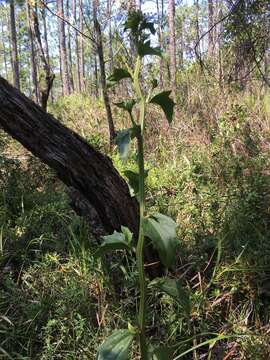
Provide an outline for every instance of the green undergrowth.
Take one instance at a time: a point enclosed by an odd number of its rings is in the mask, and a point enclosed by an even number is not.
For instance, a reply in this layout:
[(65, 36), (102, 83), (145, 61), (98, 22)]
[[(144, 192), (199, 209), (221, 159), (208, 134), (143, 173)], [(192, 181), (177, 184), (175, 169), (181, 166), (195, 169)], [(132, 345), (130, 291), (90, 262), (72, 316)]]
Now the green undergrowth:
[[(192, 137), (182, 129), (180, 121), (176, 119), (174, 129), (166, 130), (167, 138), (151, 137), (146, 145), (146, 168), (148, 172), (146, 183), (146, 200), (150, 213), (158, 211), (173, 217), (177, 222), (180, 247), (175, 268), (167, 275), (182, 280), (182, 301), (178, 302), (158, 290), (151, 289), (151, 306), (147, 314), (147, 322), (153, 324), (147, 334), (155, 343), (172, 347), (174, 357), (205, 341), (206, 345), (189, 352), (183, 359), (199, 358), (205, 354), (211, 359), (223, 359), (231, 352), (230, 359), (268, 359), (270, 355), (269, 341), (270, 279), (269, 261), (270, 255), (270, 203), (269, 134), (268, 129), (269, 107), (265, 97), (259, 100), (249, 96), (238, 102), (229, 104), (216, 120), (203, 125), (195, 123)], [(137, 274), (135, 260), (123, 251), (102, 262), (94, 258), (96, 244), (84, 222), (70, 208), (64, 188), (52, 172), (29, 155), (15, 158), (6, 154), (5, 149), (16, 147), (16, 155), (21, 151), (15, 143), (1, 134), (0, 207), (0, 359), (94, 359), (99, 343), (116, 328), (127, 327), (127, 323), (134, 323), (138, 297), (136, 292)], [(106, 139), (107, 133), (105, 121), (98, 116), (105, 111), (86, 97), (72, 97), (60, 100), (51, 110), (66, 124), (77, 130), (93, 145), (104, 152), (108, 151)], [(127, 170), (135, 171), (135, 150), (125, 163), (121, 163), (115, 149), (111, 155), (115, 166), (124, 177)], [(206, 342), (220, 334), (225, 338), (218, 342)], [(137, 359), (137, 349), (133, 348), (133, 359)], [(251, 111), (255, 106), (259, 110), (256, 115)], [(120, 129), (123, 123), (117, 120)]]

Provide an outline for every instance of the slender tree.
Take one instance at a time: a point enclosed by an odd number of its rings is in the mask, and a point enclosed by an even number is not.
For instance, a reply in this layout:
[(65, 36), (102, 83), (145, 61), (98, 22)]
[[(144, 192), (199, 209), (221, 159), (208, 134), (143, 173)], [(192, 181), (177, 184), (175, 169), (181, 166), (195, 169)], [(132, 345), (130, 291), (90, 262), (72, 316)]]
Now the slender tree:
[(170, 70), (171, 86), (174, 98), (176, 97), (176, 51), (175, 30), (175, 0), (169, 0), (168, 5), (169, 25), (169, 42), (170, 46), (169, 50), (170, 54)]
[(31, 8), (32, 10), (33, 28), (33, 32), (35, 35), (35, 40), (38, 48), (39, 54), (43, 69), (43, 71), (40, 75), (39, 82), (39, 89), (41, 96), (40, 102), (43, 109), (46, 110), (47, 108), (47, 104), (50, 93), (53, 83), (55, 77), (48, 62), (47, 58), (45, 54), (42, 42), (41, 37), (39, 22), (38, 10), (37, 1)]
[(211, 59), (214, 54), (214, 32), (212, 28), (214, 23), (214, 7), (213, 0), (208, 0), (208, 54)]
[[(75, 55), (76, 61), (75, 59), (76, 78), (76, 90), (79, 94), (81, 91), (81, 82), (80, 63), (80, 55), (79, 48), (78, 33), (79, 32), (75, 31)], [(78, 26), (77, 19), (77, 1), (75, 0), (73, 0), (72, 5), (72, 9), (74, 21), (76, 27)]]
[(100, 70), (100, 80), (101, 84), (104, 103), (106, 110), (107, 118), (109, 129), (109, 135), (110, 145), (112, 146), (114, 139), (115, 135), (115, 131), (110, 102), (108, 93), (107, 89), (106, 78), (105, 66), (103, 48), (103, 43), (100, 25), (98, 19), (98, 14), (99, 0), (93, 0), (93, 16), (95, 33), (96, 47), (99, 60)]
[(31, 69), (31, 76), (33, 84), (34, 90), (35, 102), (39, 103), (38, 79), (37, 76), (37, 68), (36, 61), (37, 61), (35, 53), (34, 40), (33, 28), (30, 8), (29, 1), (26, 1), (26, 9), (28, 28), (28, 32), (30, 45), (30, 49)]
[(63, 0), (57, 0), (57, 11), (59, 16), (58, 20), (59, 36), (60, 59), (62, 76), (63, 86), (63, 92), (64, 96), (69, 95), (70, 95), (70, 84), (68, 66), (67, 54), (66, 43), (65, 26), (65, 22), (63, 19), (64, 17)]
[[(67, 35), (67, 43), (68, 61), (69, 77), (70, 85), (70, 89), (73, 93), (74, 92), (74, 88), (73, 73), (73, 67), (72, 54), (71, 43), (71, 39), (70, 26), (68, 26), (67, 29), (68, 34)], [(70, 13), (70, 8), (69, 10), (70, 5), (69, 0), (66, 0), (66, 16), (69, 21)]]
[[(84, 48), (84, 40), (82, 35), (80, 33), (79, 38), (79, 68), (81, 79), (81, 90), (83, 91), (87, 90), (85, 88), (85, 67)], [(84, 32), (84, 28), (83, 9), (83, 4), (82, 0), (79, 0), (79, 29), (82, 34)]]
[(19, 65), (19, 61), (17, 43), (16, 29), (15, 12), (14, 0), (10, 0), (10, 30), (11, 34), (12, 50), (12, 54), (11, 52), (12, 57), (12, 61), (13, 79), (14, 86), (20, 89), (20, 84)]

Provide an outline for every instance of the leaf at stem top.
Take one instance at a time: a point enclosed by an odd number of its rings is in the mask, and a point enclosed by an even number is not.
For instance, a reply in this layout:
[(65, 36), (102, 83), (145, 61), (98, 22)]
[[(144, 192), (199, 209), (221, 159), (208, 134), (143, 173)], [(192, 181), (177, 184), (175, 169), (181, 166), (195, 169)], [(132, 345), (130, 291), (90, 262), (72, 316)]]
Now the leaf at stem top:
[(99, 347), (97, 355), (97, 360), (129, 360), (129, 354), (130, 346), (134, 337), (134, 334), (128, 330), (118, 330), (113, 332), (113, 334), (107, 338), (103, 344)]
[(151, 55), (160, 56), (161, 58), (162, 54), (161, 49), (158, 47), (151, 47), (151, 44), (150, 46), (151, 41), (149, 40), (144, 42), (139, 42), (138, 45), (138, 55), (141, 57), (143, 57), (147, 55)]
[(131, 250), (132, 240), (133, 235), (127, 227), (122, 226), (121, 228), (122, 232), (123, 233), (121, 233), (114, 231), (114, 233), (110, 235), (104, 236), (103, 237), (104, 242), (101, 245), (95, 254), (95, 257), (99, 257), (103, 255), (105, 253), (109, 251), (116, 250)]
[(167, 267), (171, 267), (175, 261), (176, 255), (176, 251), (179, 244), (178, 238), (176, 232), (176, 223), (169, 217), (159, 213), (154, 215), (143, 219), (143, 224), (144, 234), (152, 240), (153, 246), (157, 249), (160, 258), (163, 264)]
[(107, 87), (111, 87), (115, 85), (121, 80), (127, 78), (132, 78), (132, 77), (128, 70), (121, 68), (116, 68), (112, 71), (114, 72), (107, 78)]
[(120, 108), (125, 110), (131, 114), (132, 112), (132, 110), (135, 104), (136, 104), (136, 100), (134, 99), (129, 99), (131, 100), (126, 100), (121, 102), (115, 103), (113, 104)]
[(180, 306), (185, 315), (189, 318), (191, 309), (191, 304), (189, 294), (182, 286), (179, 280), (171, 279), (172, 278), (162, 277), (164, 278), (159, 278), (155, 279), (149, 283), (149, 287), (157, 289), (165, 293), (174, 299)]
[(173, 100), (173, 99), (170, 98), (171, 91), (164, 91), (160, 93), (152, 97), (152, 98), (150, 101), (150, 103), (156, 104), (160, 106), (164, 112), (169, 124), (172, 122), (173, 116), (173, 112), (175, 104)]

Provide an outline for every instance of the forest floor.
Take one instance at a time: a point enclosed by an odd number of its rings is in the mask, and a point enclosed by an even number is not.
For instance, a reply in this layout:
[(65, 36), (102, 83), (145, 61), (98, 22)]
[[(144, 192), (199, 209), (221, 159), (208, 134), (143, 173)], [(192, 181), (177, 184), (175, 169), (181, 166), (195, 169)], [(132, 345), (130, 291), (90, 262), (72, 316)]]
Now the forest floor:
[[(187, 100), (179, 105), (176, 117), (171, 127), (167, 126), (165, 120), (154, 110), (147, 115), (146, 166), (149, 171), (146, 186), (147, 209), (172, 216), (177, 222), (180, 247), (175, 268), (168, 274), (173, 278), (180, 279), (183, 287), (183, 302), (177, 303), (167, 295), (156, 292), (150, 294), (147, 316), (147, 335), (155, 343), (173, 347), (174, 359), (189, 350), (183, 359), (208, 359), (221, 360), (236, 359), (265, 360), (270, 358), (270, 263), (270, 94), (255, 89), (252, 94), (232, 92), (217, 94), (215, 88), (205, 93), (191, 93)], [(64, 187), (50, 170), (24, 150), (18, 143), (1, 133), (0, 208), (0, 359), (94, 359), (99, 345), (113, 330), (136, 322), (137, 292), (137, 273), (135, 261), (124, 252), (119, 252), (109, 261), (96, 261), (94, 254), (96, 246), (83, 219), (78, 217), (69, 206)], [(60, 120), (86, 138), (89, 143), (110, 156), (119, 172), (124, 176), (124, 171), (136, 169), (135, 150), (126, 163), (121, 163), (116, 149), (109, 153), (105, 112), (101, 103), (83, 95), (74, 95), (59, 100), (49, 108)], [(120, 110), (114, 109), (114, 118), (118, 129), (126, 128), (126, 120)], [(132, 359), (136, 359), (137, 348), (133, 348)]]

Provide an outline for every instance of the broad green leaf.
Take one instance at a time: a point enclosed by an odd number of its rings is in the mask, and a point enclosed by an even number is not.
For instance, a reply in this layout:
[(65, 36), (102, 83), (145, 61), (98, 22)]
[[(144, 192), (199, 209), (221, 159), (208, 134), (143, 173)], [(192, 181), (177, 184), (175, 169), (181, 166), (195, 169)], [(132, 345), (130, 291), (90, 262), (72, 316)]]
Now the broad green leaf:
[(156, 32), (153, 22), (148, 21), (147, 17), (140, 11), (136, 10), (138, 11), (130, 11), (128, 15), (127, 19), (124, 25), (124, 31), (130, 30), (131, 34), (134, 36), (142, 36), (144, 30), (149, 30), (150, 33), (154, 35)]
[(116, 145), (117, 145), (121, 160), (125, 160), (128, 158), (130, 150), (131, 144), (131, 139), (133, 139), (137, 135), (140, 130), (140, 126), (134, 126), (134, 127), (127, 129), (118, 131), (115, 140)]
[(139, 42), (138, 47), (138, 53), (140, 57), (143, 57), (147, 55), (151, 55), (162, 56), (162, 55), (161, 51), (159, 47), (151, 47), (150, 43), (151, 43), (149, 39), (148, 41), (144, 42)]
[(164, 347), (153, 348), (153, 346), (150, 346), (150, 349), (148, 357), (149, 360), (172, 360), (172, 349), (169, 348), (164, 346)]
[(173, 100), (170, 97), (171, 91), (164, 91), (154, 96), (150, 101), (150, 103), (156, 104), (160, 106), (164, 112), (169, 124), (172, 122), (173, 116), (173, 112), (175, 104)]
[(144, 219), (143, 222), (144, 234), (152, 240), (153, 246), (157, 249), (160, 258), (163, 264), (167, 267), (171, 267), (175, 261), (176, 253), (177, 248), (179, 243), (176, 232), (176, 223), (169, 217), (158, 213), (150, 217)]
[(131, 134), (130, 129), (125, 129), (127, 130), (122, 130), (118, 131), (115, 140), (115, 142), (118, 148), (119, 153), (122, 160), (126, 160), (128, 158), (130, 150), (131, 144)]
[(114, 103), (114, 105), (127, 111), (131, 114), (133, 108), (136, 103), (136, 100), (132, 99), (131, 100), (121, 101), (123, 102)]
[(96, 258), (101, 256), (105, 253), (109, 251), (116, 250), (130, 250), (131, 248), (131, 244), (133, 235), (128, 228), (127, 228), (123, 226), (121, 228), (122, 232), (123, 233), (121, 233), (114, 231), (114, 233), (110, 235), (104, 236), (103, 237), (104, 242), (101, 245), (95, 254)]
[(152, 281), (149, 285), (150, 288), (154, 288), (159, 290), (165, 293), (170, 296), (180, 305), (182, 309), (185, 313), (185, 315), (189, 317), (191, 309), (191, 307), (190, 298), (188, 293), (181, 285), (180, 281), (177, 281), (177, 280), (164, 277), (165, 278), (158, 278)]
[(97, 360), (129, 360), (129, 352), (131, 343), (134, 337), (134, 334), (128, 330), (116, 330), (112, 335), (107, 338), (103, 344), (99, 347), (97, 355)]
[(129, 30), (133, 33), (133, 34), (138, 32), (140, 24), (145, 20), (145, 17), (141, 11), (130, 11), (128, 14), (127, 20), (125, 21), (124, 26), (124, 31)]
[(113, 86), (119, 82), (121, 80), (127, 78), (132, 78), (131, 74), (128, 71), (128, 70), (120, 68), (116, 68), (112, 71), (114, 72), (107, 78), (107, 86), (109, 87)]

